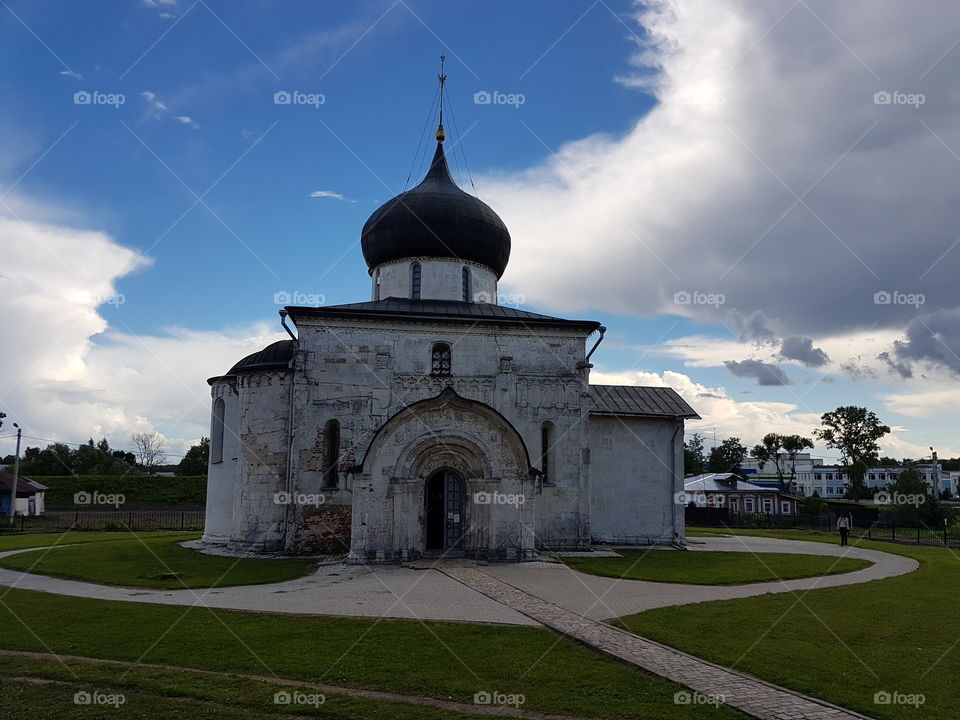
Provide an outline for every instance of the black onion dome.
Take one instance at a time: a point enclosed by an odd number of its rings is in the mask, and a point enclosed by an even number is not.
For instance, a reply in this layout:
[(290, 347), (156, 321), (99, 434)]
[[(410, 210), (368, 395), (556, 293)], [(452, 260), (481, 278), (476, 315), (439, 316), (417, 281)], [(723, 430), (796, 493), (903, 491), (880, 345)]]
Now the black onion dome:
[(470, 261), (489, 267), (500, 277), (503, 273), (509, 259), (511, 244), (509, 231), (501, 219), (487, 204), (460, 189), (451, 177), (441, 141), (437, 149), (428, 172), (420, 184), (388, 201), (373, 213), (363, 227), (361, 239), (364, 258), (371, 269), (383, 263), (411, 257), (453, 258)]

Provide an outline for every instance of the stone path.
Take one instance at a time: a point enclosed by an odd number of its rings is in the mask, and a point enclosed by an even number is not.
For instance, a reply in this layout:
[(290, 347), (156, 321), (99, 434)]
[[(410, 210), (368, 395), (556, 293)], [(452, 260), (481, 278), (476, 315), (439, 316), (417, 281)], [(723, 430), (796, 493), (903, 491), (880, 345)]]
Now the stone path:
[(486, 573), (546, 601), (593, 619), (611, 619), (656, 608), (707, 601), (749, 597), (763, 594), (801, 591), (861, 583), (913, 572), (920, 564), (909, 557), (849, 546), (845, 547), (818, 542), (756, 537), (736, 536), (711, 538), (691, 538), (688, 542), (691, 551), (728, 551), (757, 553), (762, 561), (762, 553), (783, 553), (858, 558), (872, 562), (872, 566), (850, 573), (802, 579), (728, 586), (714, 585), (694, 585), (640, 581), (627, 581), (584, 574), (561, 564), (541, 564), (535, 571), (526, 569), (526, 565), (491, 565), (483, 569)]
[(762, 720), (842, 720), (867, 717), (699, 659), (676, 650), (588, 618), (533, 596), (496, 578), (479, 568), (449, 567), (442, 570), (445, 574), (555, 630), (616, 658), (690, 688), (708, 700), (716, 700)]
[[(0, 568), (0, 586), (106, 600), (294, 614), (413, 619), (516, 625), (538, 625), (535, 621), (437, 572), (419, 571), (393, 566), (374, 567), (343, 565), (325, 565), (311, 575), (280, 583), (205, 589), (162, 590), (108, 586), (94, 583), (56, 578)], [(0, 552), (0, 558), (27, 550)]]
[[(281, 583), (206, 589), (156, 590), (107, 586), (88, 582), (56, 578), (0, 568), (0, 586), (108, 600), (298, 614), (399, 618), (518, 625), (538, 625), (537, 621), (439, 572), (390, 566), (323, 565), (312, 575)], [(690, 539), (693, 551), (790, 552), (865, 558), (875, 565), (856, 572), (818, 578), (732, 586), (704, 586), (611, 579), (580, 573), (558, 563), (495, 564), (484, 567), (486, 574), (552, 604), (591, 619), (608, 619), (659, 607), (859, 583), (910, 572), (919, 566), (910, 558), (877, 551), (812, 542), (764, 538), (740, 537)], [(0, 558), (34, 549), (0, 552)]]

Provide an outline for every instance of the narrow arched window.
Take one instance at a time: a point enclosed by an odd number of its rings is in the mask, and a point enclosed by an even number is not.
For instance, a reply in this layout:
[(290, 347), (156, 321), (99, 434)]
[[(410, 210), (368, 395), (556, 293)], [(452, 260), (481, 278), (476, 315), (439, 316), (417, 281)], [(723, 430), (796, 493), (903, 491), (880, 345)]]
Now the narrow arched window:
[(433, 345), (431, 361), (431, 376), (451, 376), (451, 350), (450, 345), (443, 343), (437, 343)]
[(381, 271), (378, 267), (375, 274), (374, 285), (374, 300), (380, 300), (380, 290), (381, 292), (380, 283), (380, 277)]
[(422, 271), (420, 263), (413, 263), (411, 266), (411, 299), (420, 299), (421, 295), (421, 277)]
[(471, 279), (469, 267), (464, 266), (462, 270), (462, 300), (465, 302), (471, 302)]
[(554, 427), (552, 422), (546, 421), (541, 426), (541, 446), (540, 461), (542, 473), (542, 481), (546, 483), (553, 482), (552, 471), (552, 464), (551, 460), (553, 452), (552, 446), (554, 441)]
[(214, 403), (211, 432), (210, 453), (210, 463), (219, 463), (223, 461), (223, 448), (224, 432), (225, 410), (225, 401), (221, 398), (217, 398)]
[(338, 469), (340, 450), (340, 423), (335, 420), (331, 420), (326, 424), (324, 436), (325, 442), (323, 473), (323, 486), (327, 488), (336, 488), (338, 485), (339, 474)]

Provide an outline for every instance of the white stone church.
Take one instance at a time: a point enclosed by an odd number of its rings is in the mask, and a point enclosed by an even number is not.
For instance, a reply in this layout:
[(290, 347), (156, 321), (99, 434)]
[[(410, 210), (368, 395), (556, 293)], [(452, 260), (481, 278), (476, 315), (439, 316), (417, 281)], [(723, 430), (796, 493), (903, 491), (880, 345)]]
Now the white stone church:
[(450, 175), (444, 153), (442, 124), (432, 165), (421, 183), (378, 208), (362, 228), (362, 247), (372, 285), (371, 301), (320, 307), (287, 307), (280, 315), (295, 324), (295, 339), (280, 341), (242, 359), (224, 375), (212, 378), (211, 450), (204, 541), (240, 550), (295, 553), (348, 552), (352, 563), (397, 562), (432, 556), (458, 556), (505, 561), (530, 560), (541, 550), (589, 548), (593, 543), (676, 544), (684, 543), (683, 468), (684, 420), (698, 415), (672, 388), (590, 385), (590, 355), (605, 331), (597, 322), (557, 318), (497, 305), (498, 281), (507, 266), (512, 242), (507, 228), (491, 207), (459, 188)]

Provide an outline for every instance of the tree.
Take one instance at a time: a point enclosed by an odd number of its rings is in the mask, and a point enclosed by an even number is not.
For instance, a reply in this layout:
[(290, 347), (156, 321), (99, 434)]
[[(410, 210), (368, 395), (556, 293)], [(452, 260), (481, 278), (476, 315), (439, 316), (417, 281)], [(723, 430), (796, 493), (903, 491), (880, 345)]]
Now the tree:
[(132, 433), (130, 437), (139, 463), (148, 473), (152, 473), (155, 468), (165, 460), (165, 439), (157, 432), (149, 434), (144, 432), (139, 433)]
[(813, 449), (814, 445), (813, 441), (809, 438), (795, 434), (790, 435), (786, 435), (781, 438), (782, 447), (786, 454), (790, 469), (789, 489), (792, 491), (796, 473), (796, 460), (798, 455), (805, 449)]
[(176, 475), (194, 476), (207, 474), (209, 458), (209, 449), (210, 443), (209, 438), (202, 437), (197, 445), (191, 446), (175, 470)]
[(703, 435), (699, 433), (694, 433), (692, 437), (684, 443), (684, 471), (685, 475), (703, 474), (705, 465), (704, 440)]
[(721, 444), (711, 448), (708, 461), (710, 472), (717, 473), (739, 473), (742, 464), (747, 454), (747, 449), (740, 441), (739, 437), (726, 438)]
[(796, 435), (783, 435), (775, 433), (769, 433), (763, 437), (762, 442), (750, 450), (750, 455), (758, 461), (761, 472), (767, 462), (772, 462), (776, 469), (780, 490), (786, 492), (788, 488), (784, 478), (786, 470), (790, 468), (790, 481), (791, 485), (795, 475), (796, 456), (804, 449), (812, 448), (813, 444), (810, 439)]
[(803, 498), (801, 502), (801, 511), (803, 514), (814, 515), (819, 515), (827, 512), (828, 507), (826, 502), (819, 497), (815, 492), (814, 495)]
[(873, 494), (864, 486), (864, 475), (868, 466), (877, 461), (880, 449), (877, 441), (890, 432), (890, 427), (882, 424), (876, 414), (863, 407), (851, 406), (842, 406), (831, 412), (824, 413), (821, 417), (822, 428), (814, 430), (814, 434), (829, 447), (838, 450), (841, 454), (841, 463), (851, 481), (851, 487), (846, 494), (849, 499), (859, 500)]

